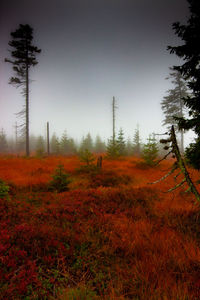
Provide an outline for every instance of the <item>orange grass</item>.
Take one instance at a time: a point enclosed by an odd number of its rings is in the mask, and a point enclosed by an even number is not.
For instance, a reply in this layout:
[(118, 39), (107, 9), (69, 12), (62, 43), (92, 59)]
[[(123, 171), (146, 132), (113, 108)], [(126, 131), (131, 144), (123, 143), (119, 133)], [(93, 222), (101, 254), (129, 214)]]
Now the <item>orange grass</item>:
[[(164, 161), (159, 166), (152, 168), (142, 167), (140, 158), (129, 157), (118, 160), (103, 160), (103, 169), (100, 175), (95, 173), (81, 173), (79, 159), (75, 156), (69, 157), (23, 158), (1, 156), (0, 161), (0, 178), (16, 188), (11, 188), (10, 199), (1, 199), (0, 230), (2, 239), (0, 243), (0, 299), (68, 299), (102, 299), (181, 300), (200, 300), (200, 222), (199, 205), (195, 205), (195, 197), (190, 193), (185, 193), (186, 186), (167, 194), (167, 190), (177, 184), (181, 178), (175, 180), (173, 175), (165, 180), (154, 185), (148, 184), (166, 175), (173, 163), (173, 159)], [(58, 164), (63, 164), (72, 181), (69, 186), (69, 191), (58, 194), (39, 188), (48, 184), (54, 171)], [(194, 182), (199, 179), (199, 172), (190, 169), (190, 174)], [(38, 186), (37, 192), (31, 188)]]

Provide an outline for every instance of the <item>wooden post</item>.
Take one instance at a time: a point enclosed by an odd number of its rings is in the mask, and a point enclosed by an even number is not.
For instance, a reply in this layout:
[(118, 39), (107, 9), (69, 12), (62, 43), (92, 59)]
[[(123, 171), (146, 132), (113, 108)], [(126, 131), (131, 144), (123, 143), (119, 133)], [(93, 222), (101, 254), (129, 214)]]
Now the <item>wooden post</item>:
[(102, 167), (102, 156), (100, 155), (97, 159), (97, 168), (101, 169)]

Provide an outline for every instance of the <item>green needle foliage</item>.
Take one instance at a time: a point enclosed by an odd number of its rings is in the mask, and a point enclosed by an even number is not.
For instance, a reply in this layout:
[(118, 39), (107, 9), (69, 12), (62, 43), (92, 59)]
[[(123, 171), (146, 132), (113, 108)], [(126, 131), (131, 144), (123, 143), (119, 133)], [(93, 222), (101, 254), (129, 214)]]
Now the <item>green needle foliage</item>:
[(3, 199), (8, 197), (9, 187), (1, 178), (0, 180), (0, 198)]
[(49, 186), (49, 190), (53, 191), (57, 191), (58, 193), (63, 192), (68, 190), (68, 186), (71, 181), (69, 177), (69, 173), (68, 175), (65, 170), (63, 165), (61, 163), (55, 170), (54, 174), (52, 176), (53, 179), (50, 181)]
[(106, 152), (106, 156), (111, 159), (115, 159), (119, 157), (119, 151), (117, 142), (111, 138), (111, 139), (108, 140), (108, 142)]
[(94, 162), (95, 158), (91, 152), (87, 149), (80, 151), (79, 156), (81, 162), (83, 162), (88, 166), (92, 164)]
[(116, 144), (117, 142), (118, 152), (120, 156), (122, 156), (126, 154), (126, 145), (124, 137), (124, 133), (122, 129), (123, 128), (120, 128), (117, 139)]
[(23, 120), (22, 133), (26, 140), (26, 154), (28, 157), (30, 153), (29, 142), (29, 100), (30, 89), (29, 91), (30, 78), (29, 74), (30, 72), (30, 68), (38, 64), (36, 59), (36, 55), (40, 53), (41, 49), (38, 48), (32, 44), (33, 40), (33, 28), (28, 24), (20, 24), (16, 31), (11, 32), (11, 41), (9, 41), (10, 50), (11, 58), (6, 58), (5, 61), (11, 64), (15, 75), (11, 77), (9, 83), (17, 87), (22, 87), (22, 93), (25, 98), (25, 106), (22, 110), (18, 115), (22, 117)]
[(146, 164), (150, 166), (154, 166), (156, 164), (156, 160), (158, 153), (158, 148), (156, 140), (154, 136), (152, 138), (151, 134), (148, 139), (148, 142), (144, 145), (143, 152), (143, 156), (142, 156)]
[(185, 25), (180, 24), (180, 22), (174, 22), (173, 27), (175, 33), (181, 40), (181, 44), (177, 46), (169, 46), (168, 49), (172, 53), (176, 54), (180, 58), (182, 59), (183, 64), (179, 66), (174, 66), (174, 70), (177, 70), (183, 77), (187, 82), (188, 87), (191, 92), (189, 96), (183, 98), (184, 103), (188, 109), (189, 117), (181, 117), (177, 118), (178, 123), (179, 127), (185, 130), (193, 130), (196, 135), (196, 139), (189, 146), (186, 150), (186, 156), (195, 169), (200, 169), (200, 104), (199, 106), (200, 100), (200, 43), (199, 44), (200, 36), (200, 4), (199, 0), (188, 0), (189, 5), (190, 15)]

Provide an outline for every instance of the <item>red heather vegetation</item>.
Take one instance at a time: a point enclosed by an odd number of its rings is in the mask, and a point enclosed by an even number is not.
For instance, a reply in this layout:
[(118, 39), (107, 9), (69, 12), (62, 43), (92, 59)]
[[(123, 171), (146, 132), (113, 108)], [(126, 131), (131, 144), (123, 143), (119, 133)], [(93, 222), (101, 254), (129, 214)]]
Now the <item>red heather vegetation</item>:
[[(21, 299), (99, 299), (178, 300), (200, 299), (200, 232), (199, 205), (195, 205), (194, 196), (190, 193), (185, 193), (183, 187), (170, 193), (164, 193), (176, 184), (174, 176), (168, 177), (165, 181), (152, 185), (147, 184), (158, 179), (166, 174), (174, 160), (163, 161), (159, 166), (151, 168), (141, 164), (139, 159), (132, 157), (111, 161), (103, 159), (103, 170), (87, 169), (80, 169), (80, 163), (78, 157), (64, 157), (32, 158), (0, 157), (0, 177), (10, 188), (8, 197), (2, 197), (0, 203), (0, 299), (16, 300)], [(48, 185), (56, 168), (59, 164), (63, 165), (71, 180), (67, 191), (60, 193), (48, 190)], [(195, 181), (199, 179), (198, 171), (190, 170), (191, 177)]]

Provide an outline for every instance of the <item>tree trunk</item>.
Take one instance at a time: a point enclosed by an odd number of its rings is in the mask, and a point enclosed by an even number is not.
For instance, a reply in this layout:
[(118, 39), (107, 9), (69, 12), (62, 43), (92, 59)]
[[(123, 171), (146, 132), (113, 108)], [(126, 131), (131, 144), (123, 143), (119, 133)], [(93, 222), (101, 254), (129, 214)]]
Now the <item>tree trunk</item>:
[(181, 138), (181, 152), (183, 155), (184, 151), (184, 134), (183, 129), (180, 130)]
[(26, 64), (26, 156), (30, 157), (29, 156), (30, 154), (29, 143), (29, 70), (28, 61)]
[(48, 157), (50, 153), (50, 149), (49, 136), (49, 122), (47, 122), (47, 153)]
[(183, 174), (184, 176), (184, 178), (188, 185), (190, 190), (195, 196), (198, 202), (200, 202), (200, 195), (193, 183), (188, 172), (185, 164), (181, 156), (181, 154), (178, 147), (175, 133), (174, 128), (174, 126), (172, 126), (171, 131), (172, 148), (173, 148), (172, 152), (175, 154), (177, 161), (178, 166)]
[(113, 121), (113, 146), (115, 143), (115, 107), (116, 109), (115, 102), (115, 97), (113, 97), (112, 107)]
[[(179, 96), (180, 110), (180, 115), (182, 119), (183, 117), (183, 108), (182, 93), (180, 81), (180, 73), (178, 79)], [(180, 149), (182, 155), (184, 152), (184, 133), (183, 129), (180, 130), (181, 138), (181, 142)]]

